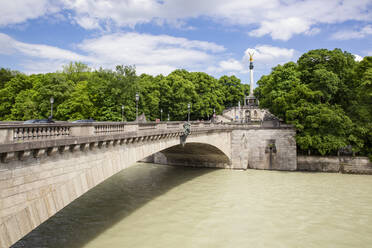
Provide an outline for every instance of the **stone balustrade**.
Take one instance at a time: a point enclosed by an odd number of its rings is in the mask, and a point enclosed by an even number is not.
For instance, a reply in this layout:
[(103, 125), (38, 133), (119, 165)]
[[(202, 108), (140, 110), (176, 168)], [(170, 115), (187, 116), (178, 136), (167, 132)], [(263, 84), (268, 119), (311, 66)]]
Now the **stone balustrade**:
[[(153, 122), (147, 123), (134, 123), (112, 122), (95, 122), (93, 123), (85, 123), (41, 124), (24, 124), (16, 123), (14, 124), (0, 125), (0, 144), (27, 142), (42, 140), (47, 140), (62, 139), (70, 137), (77, 137), (110, 135), (115, 134), (153, 130), (163, 130), (182, 129), (183, 125), (183, 122), (163, 122), (157, 123)], [(199, 127), (203, 127), (212, 126), (208, 123), (198, 122), (192, 122), (192, 126), (196, 128)], [(225, 124), (217, 124), (221, 126)]]
[[(14, 160), (24, 160), (30, 157), (37, 158), (44, 155), (51, 156), (58, 152), (61, 153), (68, 151), (72, 152), (82, 150), (93, 149), (97, 147), (107, 146), (119, 144), (150, 141), (183, 135), (183, 122), (137, 123), (109, 122), (96, 122), (92, 123), (74, 123), (40, 124), (17, 124), (0, 125), (0, 156), (2, 164)], [(228, 123), (191, 122), (191, 130), (194, 134), (221, 130), (248, 129), (263, 128), (259, 125)], [(293, 128), (289, 125), (288, 128)]]

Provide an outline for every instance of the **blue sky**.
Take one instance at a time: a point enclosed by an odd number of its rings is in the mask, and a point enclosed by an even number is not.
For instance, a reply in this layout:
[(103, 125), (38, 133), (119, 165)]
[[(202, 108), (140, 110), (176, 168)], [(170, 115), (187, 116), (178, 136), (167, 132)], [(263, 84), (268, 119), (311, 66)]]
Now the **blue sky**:
[(162, 74), (166, 75), (175, 69), (182, 68), (192, 71), (202, 71), (217, 77), (224, 75), (236, 75), (245, 83), (249, 82), (247, 52), (254, 52), (255, 64), (255, 81), (262, 75), (268, 74), (273, 66), (290, 61), (296, 61), (300, 55), (312, 49), (325, 48), (329, 49), (340, 48), (355, 55), (358, 61), (365, 56), (372, 56), (372, 0), (258, 0), (254, 1), (244, 0), (61, 0), (0, 0), (0, 66), (28, 73), (41, 73), (61, 70), (62, 66), (72, 61), (80, 61), (87, 64), (91, 67), (113, 69), (117, 64), (135, 65), (138, 73)]

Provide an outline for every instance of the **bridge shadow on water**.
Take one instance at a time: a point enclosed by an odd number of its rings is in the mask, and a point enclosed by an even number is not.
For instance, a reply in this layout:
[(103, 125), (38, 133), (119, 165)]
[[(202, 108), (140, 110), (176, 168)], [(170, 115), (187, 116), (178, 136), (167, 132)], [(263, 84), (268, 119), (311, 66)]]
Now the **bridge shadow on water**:
[(214, 171), (216, 169), (160, 165), (150, 164), (141, 164), (126, 169), (109, 178), (74, 201), (64, 208), (11, 247), (72, 247), (82, 247), (98, 235), (133, 213), (150, 201), (172, 189), (186, 182), (198, 177)]

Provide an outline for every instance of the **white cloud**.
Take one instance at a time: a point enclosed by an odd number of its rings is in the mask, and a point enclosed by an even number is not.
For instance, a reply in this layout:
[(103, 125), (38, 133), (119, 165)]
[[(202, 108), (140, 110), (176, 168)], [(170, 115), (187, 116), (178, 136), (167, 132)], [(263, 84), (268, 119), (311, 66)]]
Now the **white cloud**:
[(220, 62), (219, 64), (221, 71), (239, 71), (239, 72), (244, 70), (244, 68), (241, 62), (234, 59), (228, 59), (230, 60), (225, 60)]
[(23, 67), (23, 72), (30, 73), (39, 73), (52, 72), (62, 68), (62, 66), (72, 61), (79, 61), (92, 64), (97, 62), (96, 58), (89, 56), (85, 56), (78, 53), (52, 46), (40, 44), (31, 44), (18, 41), (5, 34), (0, 33), (0, 54), (9, 55), (19, 55), (22, 59), (18, 64)]
[(5, 26), (7, 25), (21, 23), (27, 20), (37, 18), (41, 16), (58, 12), (60, 9), (59, 5), (56, 0), (2, 0), (0, 3), (0, 26)]
[(0, 4), (0, 25), (19, 23), (64, 9), (72, 13), (71, 17), (79, 25), (86, 29), (110, 29), (114, 26), (135, 28), (136, 25), (150, 22), (160, 25), (168, 24), (174, 26), (184, 28), (190, 18), (206, 17), (214, 22), (225, 25), (237, 25), (253, 36), (260, 37), (269, 34), (273, 39), (286, 40), (297, 34), (314, 35), (320, 31), (318, 24), (329, 24), (342, 23), (346, 21), (372, 21), (372, 15), (371, 10), (372, 4), (371, 0), (297, 0), (262, 0), (258, 1), (236, 0), (161, 0), (65, 0), (15, 0), (9, 1), (3, 0)]
[(307, 34), (305, 35), (311, 36), (315, 35), (321, 32), (321, 29), (316, 27), (312, 28), (304, 33)]
[(155, 75), (160, 74), (167, 74), (178, 68), (185, 68), (191, 70), (202, 70), (215, 62), (217, 55), (225, 50), (225, 47), (209, 42), (192, 40), (164, 35), (154, 35), (134, 33), (121, 33), (105, 35), (98, 38), (85, 40), (81, 43), (75, 45), (79, 52), (75, 52), (61, 48), (40, 44), (31, 44), (18, 41), (4, 34), (0, 33), (0, 54), (20, 54), (24, 59), (21, 63), (27, 72), (46, 72), (55, 71), (58, 66), (65, 64), (71, 61), (81, 61), (93, 67), (97, 67), (114, 68), (117, 64), (132, 65), (136, 65), (138, 73), (146, 73)]
[(249, 72), (249, 53), (253, 54), (255, 70), (260, 72), (260, 74), (268, 72), (271, 68), (279, 64), (285, 63), (295, 59), (296, 53), (295, 49), (290, 49), (278, 47), (267, 45), (258, 45), (255, 47), (246, 49), (242, 57), (241, 61), (233, 59), (223, 60), (219, 62), (218, 66), (209, 66), (206, 70), (210, 73), (218, 73), (223, 72), (229, 74), (239, 73), (240, 74), (245, 74)]
[(287, 62), (294, 59), (295, 54), (295, 50), (291, 49), (276, 47), (268, 45), (258, 45), (255, 47), (246, 49), (243, 59), (243, 61), (248, 61), (249, 59), (249, 53), (253, 53), (254, 55), (253, 54), (254, 61), (256, 61), (259, 63), (268, 65), (272, 66), (278, 64)]
[(355, 54), (353, 54), (355, 58), (355, 61), (359, 62), (363, 60), (363, 57), (359, 55)]
[(262, 22), (260, 28), (254, 30), (249, 33), (251, 36), (255, 36), (260, 37), (267, 34), (271, 35), (273, 39), (286, 40), (290, 38), (295, 34), (305, 33), (309, 32), (311, 24), (303, 19), (295, 17), (289, 17), (291, 18), (286, 18), (275, 22), (271, 21), (266, 21)]
[(87, 39), (77, 46), (83, 51), (99, 59), (99, 61), (109, 67), (119, 64), (135, 64), (139, 72), (158, 74), (162, 73), (167, 74), (171, 71), (177, 68), (194, 68), (212, 61), (214, 54), (225, 50), (225, 47), (209, 42), (192, 40), (164, 35), (154, 35), (134, 33), (124, 33), (105, 35), (95, 39)]
[(67, 64), (69, 62), (65, 61), (48, 59), (41, 60), (31, 59), (24, 59), (20, 64), (23, 68), (22, 72), (28, 74), (32, 74), (45, 73), (59, 71), (61, 70), (63, 66)]
[(0, 54), (6, 54), (6, 55), (14, 53), (15, 50), (13, 44), (13, 39), (7, 35), (2, 33), (0, 33)]
[[(286, 40), (297, 34), (303, 34), (314, 35), (320, 31), (315, 25), (323, 23), (341, 23), (350, 20), (372, 20), (370, 10), (372, 2), (368, 0), (347, 0), (343, 1), (337, 0), (309, 0), (297, 1), (287, 0), (283, 1), (273, 0), (250, 1), (242, 0), (187, 0), (165, 0), (161, 1), (153, 0), (129, 0), (125, 1), (113, 0), (64, 0), (66, 6), (75, 12), (75, 20), (84, 27), (91, 28), (97, 25), (106, 25), (108, 21), (118, 26), (133, 27), (138, 24), (154, 22), (160, 24), (166, 23), (177, 26), (186, 25), (184, 21), (190, 18), (206, 17), (224, 25), (238, 25), (247, 28), (249, 35), (260, 37), (269, 34), (273, 39)], [(254, 26), (258, 27), (252, 30)]]
[(372, 25), (367, 25), (358, 30), (345, 30), (334, 33), (331, 37), (332, 38), (338, 40), (339, 40), (358, 39), (363, 38), (369, 35), (372, 35)]
[(15, 40), (7, 35), (0, 32), (0, 43), (2, 47), (0, 50), (0, 54), (8, 54), (19, 53), (28, 56), (43, 59), (48, 59), (68, 61), (92, 61), (92, 59), (67, 50), (51, 46), (39, 44), (31, 44), (25, 43)]

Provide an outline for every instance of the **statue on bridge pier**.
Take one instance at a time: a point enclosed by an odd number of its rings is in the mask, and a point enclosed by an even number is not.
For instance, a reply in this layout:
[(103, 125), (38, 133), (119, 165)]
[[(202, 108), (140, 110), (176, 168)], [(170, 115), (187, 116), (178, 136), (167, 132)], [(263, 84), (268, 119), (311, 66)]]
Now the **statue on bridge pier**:
[(190, 135), (191, 131), (191, 124), (189, 122), (185, 122), (183, 125), (183, 130), (184, 134), (181, 136), (180, 137), (180, 141), (183, 147), (185, 145), (187, 136)]

